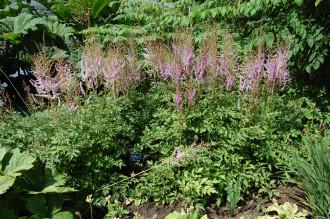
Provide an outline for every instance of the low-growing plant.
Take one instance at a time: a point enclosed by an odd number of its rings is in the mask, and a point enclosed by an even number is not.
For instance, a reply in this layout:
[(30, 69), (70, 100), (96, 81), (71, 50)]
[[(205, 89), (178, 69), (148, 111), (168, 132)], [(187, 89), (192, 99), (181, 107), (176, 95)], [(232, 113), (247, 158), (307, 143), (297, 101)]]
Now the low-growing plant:
[(107, 196), (109, 197), (106, 197), (107, 207), (107, 212), (108, 212), (105, 216), (105, 218), (121, 218), (129, 213), (128, 209), (125, 209), (118, 200), (112, 200), (111, 196)]
[(241, 198), (241, 185), (240, 178), (237, 178), (239, 179), (235, 182), (233, 179), (229, 179), (229, 181), (226, 187), (227, 197), (227, 201), (229, 209), (230, 214), (233, 215), (234, 215), (234, 211), (237, 206), (237, 205)]
[(302, 211), (299, 211), (297, 206), (298, 205), (287, 202), (286, 202), (280, 205), (276, 202), (270, 206), (266, 209), (265, 208), (265, 213), (269, 214), (276, 213), (276, 216), (272, 216), (268, 215), (264, 216), (259, 216), (258, 219), (277, 219), (275, 218), (282, 219), (305, 219), (308, 215), (307, 211), (306, 210)]
[(62, 194), (75, 191), (74, 189), (65, 186), (66, 181), (66, 177), (53, 169), (44, 168), (41, 163), (37, 161), (35, 156), (25, 152), (21, 152), (17, 149), (11, 150), (1, 147), (0, 150), (0, 180), (1, 184), (0, 189), (0, 218), (4, 218), (13, 219), (18, 217), (45, 218), (50, 218), (67, 219), (74, 218), (71, 212), (63, 210), (64, 197)]
[(175, 211), (166, 216), (165, 219), (206, 219), (208, 218), (207, 215), (200, 215), (199, 211), (195, 210), (192, 208), (186, 210), (182, 209), (180, 210), (182, 211)]

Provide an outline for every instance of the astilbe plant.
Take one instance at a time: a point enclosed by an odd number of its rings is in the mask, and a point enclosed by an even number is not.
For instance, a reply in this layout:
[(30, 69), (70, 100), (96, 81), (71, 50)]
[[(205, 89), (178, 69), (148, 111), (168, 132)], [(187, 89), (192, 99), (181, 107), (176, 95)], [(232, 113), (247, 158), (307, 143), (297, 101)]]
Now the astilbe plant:
[(0, 116), (2, 111), (6, 111), (9, 110), (9, 112), (12, 108), (12, 103), (10, 98), (8, 94), (5, 89), (5, 88), (2, 84), (0, 80)]
[(240, 80), (239, 91), (253, 94), (254, 96), (258, 96), (260, 92), (261, 85), (264, 83), (272, 95), (277, 89), (283, 90), (290, 82), (291, 78), (287, 67), (287, 63), (289, 59), (289, 51), (283, 48), (279, 48), (274, 56), (270, 54), (266, 55), (263, 51), (259, 51), (257, 55), (245, 62), (244, 67), (243, 75)]
[(108, 56), (104, 58), (102, 71), (104, 84), (106, 88), (112, 88), (115, 93), (117, 84), (116, 83), (120, 78), (121, 74), (124, 70), (126, 61), (125, 60), (121, 48), (115, 47), (116, 48), (109, 47), (107, 55)]
[(122, 45), (115, 45), (109, 47), (106, 54), (107, 55), (103, 62), (104, 69), (103, 74), (104, 87), (108, 89), (113, 90), (115, 95), (117, 95), (121, 92), (128, 90), (133, 84), (141, 79), (141, 74), (139, 66), (137, 60), (137, 56), (135, 50), (134, 45), (132, 45), (125, 47)]
[[(94, 90), (100, 87), (102, 83), (102, 79), (103, 61), (105, 55), (103, 50), (101, 46), (91, 39), (91, 40), (86, 43), (81, 59), (80, 64), (82, 65), (80, 66), (81, 72), (80, 71), (81, 82), (85, 85), (87, 90)], [(82, 93), (84, 93), (86, 89), (83, 89), (83, 85), (81, 83), (81, 89)]]
[(74, 96), (77, 95), (75, 91), (76, 80), (74, 76), (74, 70), (72, 64), (69, 63), (62, 59), (55, 62), (55, 71), (54, 73), (51, 71), (53, 63), (45, 52), (41, 52), (34, 56), (33, 61), (34, 64), (32, 69), (32, 73), (35, 78), (29, 81), (36, 90), (36, 96), (50, 100), (56, 100), (60, 105), (61, 99), (66, 99), (65, 101), (73, 100)]
[(220, 54), (218, 57), (217, 68), (218, 76), (223, 79), (224, 83), (225, 90), (230, 92), (233, 88), (238, 72), (239, 67), (235, 44), (234, 40), (231, 34), (226, 30), (223, 32), (222, 43), (223, 46)]
[(174, 84), (175, 90), (173, 99), (176, 106), (181, 109), (183, 105), (185, 97), (187, 97), (189, 105), (192, 105), (196, 96), (196, 84), (206, 79), (206, 72), (209, 61), (209, 56), (207, 51), (200, 52), (197, 56), (194, 52), (193, 38), (191, 32), (187, 30), (184, 40), (181, 38), (177, 38), (172, 44), (170, 48), (164, 45), (159, 44), (155, 42), (147, 45), (144, 53), (144, 57), (151, 67), (151, 72), (156, 76), (155, 72), (159, 72), (160, 79), (169, 80)]
[(262, 80), (264, 77), (264, 73), (265, 55), (261, 50), (256, 56), (249, 59), (244, 63), (244, 68), (243, 75), (244, 75), (240, 80), (240, 91), (245, 92), (250, 92), (256, 95), (258, 93)]
[(33, 57), (33, 64), (32, 73), (35, 78), (35, 79), (30, 80), (30, 82), (36, 90), (37, 96), (52, 100), (56, 100), (59, 99), (59, 85), (56, 81), (51, 75), (51, 67), (52, 63), (50, 59), (46, 53), (42, 52), (39, 53)]
[(235, 41), (229, 32), (225, 31), (222, 38), (222, 48), (221, 52), (217, 52), (217, 33), (216, 29), (202, 42), (197, 54), (194, 51), (194, 47), (192, 33), (188, 31), (180, 38), (175, 40), (170, 47), (156, 42), (147, 44), (143, 56), (150, 66), (150, 70), (154, 76), (158, 72), (161, 79), (172, 82), (175, 88), (173, 101), (178, 108), (182, 109), (187, 98), (188, 106), (191, 106), (195, 101), (197, 92), (203, 85), (207, 87), (211, 84), (216, 87), (221, 87), (226, 91), (230, 92), (236, 87), (236, 79), (240, 78), (238, 89), (243, 93), (251, 94), (254, 100), (258, 100), (261, 90), (264, 85), (267, 87), (271, 94), (278, 89), (284, 89), (291, 80), (287, 65), (289, 57), (289, 51), (284, 48), (279, 48), (274, 55), (265, 53), (262, 49), (259, 49), (256, 55), (250, 56), (244, 59), (243, 63), (240, 63), (236, 52)]

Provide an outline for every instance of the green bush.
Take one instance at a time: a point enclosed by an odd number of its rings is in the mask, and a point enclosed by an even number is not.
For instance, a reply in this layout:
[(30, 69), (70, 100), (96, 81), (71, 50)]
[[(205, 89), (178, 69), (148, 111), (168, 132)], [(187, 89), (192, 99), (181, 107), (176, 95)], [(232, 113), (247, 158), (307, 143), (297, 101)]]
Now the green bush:
[[(273, 191), (279, 184), (287, 182), (290, 177), (289, 154), (299, 148), (302, 134), (320, 135), (329, 122), (319, 109), (308, 98), (296, 96), (294, 90), (269, 96), (262, 94), (257, 102), (248, 94), (242, 94), (237, 91), (227, 92), (220, 88), (207, 88), (198, 92), (194, 104), (183, 108), (177, 108), (173, 102), (173, 87), (166, 82), (153, 82), (119, 97), (113, 97), (109, 95), (92, 95), (88, 101), (72, 112), (64, 105), (23, 117), (15, 113), (7, 115), (6, 120), (0, 123), (0, 145), (14, 148), (18, 147), (33, 152), (49, 167), (56, 166), (69, 175), (71, 184), (85, 193), (94, 193), (95, 205), (102, 205), (102, 198), (110, 194), (114, 200), (129, 200), (139, 204), (151, 201), (161, 204), (170, 204), (178, 201), (190, 205), (206, 205), (211, 202), (221, 206), (228, 200), (229, 204), (234, 205), (241, 199), (253, 196), (259, 193), (273, 195)], [(130, 162), (130, 154), (134, 151), (142, 152), (142, 159), (137, 163)], [(240, 191), (235, 190), (240, 184)], [(135, 176), (140, 171), (145, 172)]]
[[(215, 202), (222, 205), (225, 200), (230, 179), (236, 180), (240, 179), (242, 197), (251, 196), (259, 192), (273, 196), (272, 190), (279, 184), (289, 179), (290, 171), (288, 164), (290, 153), (298, 148), (301, 140), (302, 131), (314, 133), (323, 118), (321, 113), (307, 98), (297, 98), (292, 95), (273, 96), (267, 103), (262, 102), (252, 109), (248, 97), (234, 92), (228, 93), (218, 90), (206, 91), (197, 103), (191, 107), (181, 111), (173, 106), (169, 107), (168, 102), (173, 97), (164, 84), (160, 83), (155, 85), (148, 99), (152, 101), (153, 97), (160, 101), (165, 100), (163, 105), (158, 106), (151, 120), (144, 130), (139, 146), (142, 150), (145, 159), (150, 161), (149, 166), (151, 170), (132, 182), (133, 190), (128, 195), (134, 197), (136, 203), (143, 203), (152, 200), (162, 204), (172, 203), (179, 200), (189, 204), (205, 203)], [(186, 155), (184, 163), (178, 162), (173, 153), (177, 148)], [(241, 101), (238, 107), (238, 97)]]
[(129, 161), (129, 154), (139, 133), (139, 128), (135, 129), (134, 124), (138, 124), (140, 115), (136, 114), (139, 110), (129, 98), (124, 97), (116, 99), (109, 96), (99, 97), (93, 96), (90, 101), (92, 103), (85, 106), (80, 106), (76, 111), (71, 112), (64, 106), (57, 109), (49, 109), (42, 112), (37, 112), (30, 116), (24, 117), (14, 114), (12, 118), (1, 124), (1, 136), (0, 145), (6, 145), (12, 148), (19, 147), (30, 151), (34, 153), (49, 166), (56, 166), (70, 175), (75, 187), (90, 190), (106, 183), (113, 181), (117, 177), (116, 173), (122, 171)]

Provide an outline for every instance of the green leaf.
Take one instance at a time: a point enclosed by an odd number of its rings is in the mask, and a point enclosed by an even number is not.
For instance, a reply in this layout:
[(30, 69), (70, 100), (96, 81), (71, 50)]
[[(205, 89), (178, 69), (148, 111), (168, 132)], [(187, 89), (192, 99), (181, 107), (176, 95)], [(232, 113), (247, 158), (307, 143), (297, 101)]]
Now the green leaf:
[(63, 203), (64, 200), (62, 196), (58, 195), (54, 195), (49, 198), (48, 205), (51, 210), (52, 214), (56, 214), (57, 213), (61, 210)]
[(13, 209), (1, 209), (0, 214), (0, 219), (17, 219), (17, 215), (15, 215), (15, 213)]
[(36, 195), (34, 196), (28, 197), (26, 206), (27, 210), (28, 210), (33, 214), (43, 217), (47, 217), (47, 202), (45, 196), (41, 195)]
[(65, 175), (63, 175), (52, 169), (46, 169), (45, 172), (43, 183), (42, 187), (41, 185), (42, 190), (40, 191), (30, 191), (29, 194), (38, 194), (57, 193), (64, 193), (77, 191), (75, 189), (63, 186), (65, 185), (66, 179)]
[(2, 161), (4, 157), (6, 154), (7, 150), (4, 148), (0, 148), (0, 172), (2, 169)]
[(298, 6), (302, 6), (302, 5), (304, 2), (304, 0), (295, 0), (295, 2)]
[(14, 177), (7, 175), (3, 175), (5, 176), (0, 176), (0, 195), (4, 193), (13, 185), (15, 181), (15, 177)]
[(111, 1), (114, 1), (112, 0), (94, 0), (92, 4), (93, 4), (92, 7), (91, 11), (92, 15), (92, 16), (94, 19), (98, 18), (100, 14)]
[(72, 213), (67, 211), (63, 211), (58, 213), (57, 213), (54, 215), (53, 215), (52, 219), (74, 219), (74, 217)]
[(320, 62), (317, 60), (316, 59), (313, 63), (313, 69), (316, 70), (320, 67)]
[(31, 169), (33, 167), (33, 163), (36, 159), (36, 158), (26, 153), (21, 153), (17, 150), (15, 150), (14, 153), (5, 169), (6, 174), (13, 176), (19, 176), (21, 175), (20, 171), (27, 170)]
[(313, 47), (314, 42), (313, 38), (308, 38), (307, 42), (309, 47), (311, 47), (309, 48)]
[(315, 3), (316, 8), (318, 5), (319, 5), (322, 0), (316, 0)]

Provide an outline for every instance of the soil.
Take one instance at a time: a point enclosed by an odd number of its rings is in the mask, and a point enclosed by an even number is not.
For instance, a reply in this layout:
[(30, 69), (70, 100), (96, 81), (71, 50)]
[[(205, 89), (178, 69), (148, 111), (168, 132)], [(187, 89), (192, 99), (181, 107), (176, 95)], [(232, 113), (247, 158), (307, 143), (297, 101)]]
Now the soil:
[[(210, 219), (254, 219), (261, 214), (263, 210), (272, 204), (274, 199), (280, 204), (287, 202), (293, 203), (297, 205), (300, 211), (304, 209), (309, 211), (308, 207), (304, 204), (305, 202), (303, 191), (297, 187), (293, 186), (283, 186), (278, 188), (278, 195), (271, 200), (266, 197), (259, 197), (258, 200), (253, 200), (241, 202), (237, 208), (236, 208), (234, 216), (230, 216), (228, 208), (226, 206), (220, 207), (216, 207), (215, 205), (211, 205), (205, 208), (205, 212)], [(137, 214), (147, 219), (162, 219), (170, 213), (174, 211), (179, 211), (184, 207), (179, 204), (175, 204), (168, 206), (159, 206), (154, 203), (148, 203), (148, 204), (140, 206), (131, 205), (129, 208), (132, 213), (132, 215)], [(125, 219), (129, 219), (135, 216), (128, 216), (130, 217), (125, 217)]]

